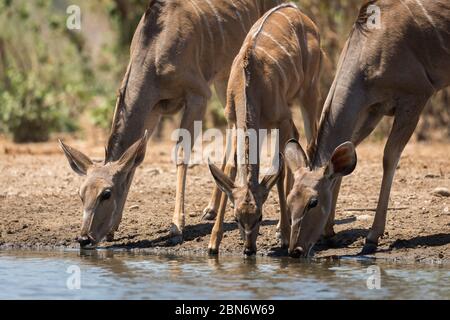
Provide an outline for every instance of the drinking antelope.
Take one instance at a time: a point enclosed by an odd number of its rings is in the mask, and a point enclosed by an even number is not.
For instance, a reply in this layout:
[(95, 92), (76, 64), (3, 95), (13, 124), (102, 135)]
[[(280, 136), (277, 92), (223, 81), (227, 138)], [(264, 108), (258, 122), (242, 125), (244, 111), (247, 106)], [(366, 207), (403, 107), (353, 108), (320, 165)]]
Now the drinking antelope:
[[(316, 133), (316, 124), (320, 113), (319, 94), (319, 74), (322, 55), (319, 32), (314, 23), (293, 4), (283, 4), (269, 11), (253, 26), (233, 64), (227, 94), (227, 104), (225, 112), (229, 124), (237, 133), (241, 130), (247, 134), (251, 130), (257, 133), (254, 140), (246, 140), (242, 152), (245, 162), (235, 164), (235, 153), (240, 154), (238, 147), (238, 134), (234, 134), (230, 154), (224, 172), (211, 163), (210, 170), (219, 188), (224, 192), (212, 232), (209, 247), (209, 254), (217, 254), (223, 234), (223, 222), (227, 197), (234, 205), (234, 214), (245, 243), (245, 255), (253, 255), (256, 251), (256, 241), (262, 219), (262, 207), (268, 196), (270, 189), (277, 183), (281, 212), (279, 228), (281, 235), (282, 245), (287, 245), (289, 240), (289, 219), (285, 202), (285, 188), (289, 188), (289, 182), (283, 187), (283, 179), (279, 178), (284, 170), (282, 160), (275, 174), (266, 176), (259, 182), (260, 161), (259, 156), (260, 137), (258, 133), (260, 129), (279, 129), (279, 144), (284, 146), (287, 141), (294, 137), (298, 138), (298, 133), (293, 123), (289, 106), (300, 101), (308, 143)], [(255, 163), (249, 162), (251, 149), (256, 150), (257, 155)], [(235, 184), (236, 170), (239, 178)]]
[[(105, 236), (111, 240), (120, 223), (124, 206), (136, 167), (142, 163), (145, 155), (147, 140), (156, 127), (162, 115), (171, 114), (184, 109), (180, 127), (191, 134), (191, 148), (194, 143), (194, 121), (202, 120), (206, 109), (207, 101), (211, 97), (210, 84), (214, 84), (221, 101), (225, 104), (227, 83), (232, 63), (248, 31), (256, 20), (268, 10), (279, 4), (280, 0), (151, 0), (137, 28), (132, 41), (130, 61), (119, 92), (103, 165), (93, 163), (87, 156), (61, 142), (62, 148), (73, 170), (86, 178), (80, 190), (84, 211), (83, 225), (79, 241), (82, 247), (95, 247)], [(181, 241), (185, 220), (184, 197), (189, 150), (184, 150), (181, 137), (177, 144), (177, 181), (175, 205), (171, 233), (176, 241)]]
[[(383, 116), (394, 116), (394, 122), (384, 150), (382, 183), (375, 218), (362, 252), (366, 254), (375, 253), (379, 238), (384, 234), (389, 197), (395, 171), (403, 149), (413, 133), (425, 104), (433, 94), (450, 85), (450, 0), (427, 1), (419, 0), (371, 0), (364, 5), (343, 50), (334, 81), (324, 106), (315, 143), (307, 155), (296, 141), (287, 144), (285, 151), (286, 161), (295, 175), (295, 184), (287, 200), (293, 219), (289, 252), (296, 256), (306, 256), (325, 228), (325, 236), (332, 238), (335, 209), (342, 176), (349, 174), (354, 170), (357, 161), (355, 147), (369, 135)], [(381, 12), (381, 29), (368, 28), (368, 5), (377, 5)]]

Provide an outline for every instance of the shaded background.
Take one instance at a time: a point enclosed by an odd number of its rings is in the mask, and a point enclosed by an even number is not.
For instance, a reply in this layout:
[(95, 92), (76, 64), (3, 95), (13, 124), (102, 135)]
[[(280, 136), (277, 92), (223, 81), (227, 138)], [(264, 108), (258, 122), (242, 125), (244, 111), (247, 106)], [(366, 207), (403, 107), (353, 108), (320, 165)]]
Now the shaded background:
[[(18, 143), (47, 141), (57, 134), (67, 133), (78, 138), (97, 137), (103, 140), (109, 129), (117, 92), (129, 58), (129, 45), (135, 29), (147, 5), (148, 0), (100, 0), (96, 1), (80, 0), (0, 0), (0, 134)], [(296, 2), (318, 25), (322, 33), (322, 44), (328, 58), (322, 78), (322, 97), (324, 101), (333, 78), (338, 58), (363, 0), (303, 0)], [(414, 136), (419, 140), (450, 140), (449, 89), (432, 97)], [(80, 6), (82, 17), (82, 30), (72, 32), (66, 28), (67, 7), (73, 4)], [(207, 125), (218, 127), (225, 125), (221, 106), (214, 95), (207, 117)], [(371, 138), (378, 139), (385, 136), (389, 129), (390, 119), (386, 118), (379, 126)], [(174, 127), (178, 122), (176, 118), (164, 120), (155, 138), (163, 136), (163, 130)]]

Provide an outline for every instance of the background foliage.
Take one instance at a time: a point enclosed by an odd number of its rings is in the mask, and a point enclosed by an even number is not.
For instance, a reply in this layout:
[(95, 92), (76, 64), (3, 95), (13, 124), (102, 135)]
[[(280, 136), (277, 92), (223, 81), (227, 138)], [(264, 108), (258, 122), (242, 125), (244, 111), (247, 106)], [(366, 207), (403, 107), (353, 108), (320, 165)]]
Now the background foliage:
[[(100, 0), (96, 1), (80, 0), (69, 1), (65, 0), (0, 0), (0, 131), (9, 134), (18, 142), (47, 140), (51, 132), (76, 131), (85, 127), (85, 119), (91, 125), (105, 129), (109, 128), (118, 88), (129, 58), (129, 45), (135, 29), (147, 5), (148, 0)], [(332, 80), (339, 55), (363, 0), (301, 0), (299, 5), (319, 26), (322, 33), (322, 44), (328, 58), (322, 78), (323, 96), (324, 100)], [(450, 138), (449, 90), (435, 96), (427, 107), (416, 134), (419, 139), (428, 139), (436, 136)], [(71, 4), (79, 5), (82, 10), (82, 31), (71, 31), (66, 28), (66, 8)], [(223, 125), (222, 107), (215, 96), (211, 102), (208, 118), (213, 125)], [(384, 136), (389, 129), (388, 122), (383, 122), (374, 136)]]

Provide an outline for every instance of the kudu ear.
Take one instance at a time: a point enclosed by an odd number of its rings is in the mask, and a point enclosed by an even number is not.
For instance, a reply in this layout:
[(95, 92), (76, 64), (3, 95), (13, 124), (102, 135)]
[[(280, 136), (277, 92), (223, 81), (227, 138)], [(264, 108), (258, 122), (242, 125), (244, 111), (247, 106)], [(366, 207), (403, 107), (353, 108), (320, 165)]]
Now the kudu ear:
[(216, 166), (208, 159), (208, 165), (211, 173), (216, 183), (220, 190), (227, 194), (228, 198), (232, 200), (232, 192), (235, 187), (235, 185), (233, 181), (221, 170)]
[(129, 171), (135, 168), (140, 165), (143, 161), (145, 157), (146, 150), (148, 139), (148, 133), (146, 129), (143, 137), (137, 141), (125, 151), (125, 152), (117, 162), (120, 171)]
[(278, 179), (280, 179), (282, 175), (283, 171), (284, 162), (282, 154), (280, 152), (279, 157), (279, 159), (277, 171), (275, 174), (271, 175), (265, 175), (262, 180), (260, 184), (268, 191), (270, 191), (275, 184), (277, 183)]
[(287, 165), (292, 172), (296, 172), (300, 168), (305, 168), (309, 166), (309, 163), (306, 154), (297, 140), (292, 139), (287, 142), (285, 148), (284, 153), (286, 160)]
[(78, 174), (83, 176), (86, 175), (88, 170), (93, 164), (92, 160), (81, 152), (65, 144), (60, 140), (58, 140), (61, 148), (63, 151), (72, 169)]
[(329, 163), (325, 171), (325, 175), (329, 176), (330, 178), (334, 178), (344, 176), (351, 174), (354, 170), (356, 166), (357, 162), (357, 156), (356, 152), (355, 147), (352, 142), (345, 142), (337, 147), (334, 151), (331, 158)]

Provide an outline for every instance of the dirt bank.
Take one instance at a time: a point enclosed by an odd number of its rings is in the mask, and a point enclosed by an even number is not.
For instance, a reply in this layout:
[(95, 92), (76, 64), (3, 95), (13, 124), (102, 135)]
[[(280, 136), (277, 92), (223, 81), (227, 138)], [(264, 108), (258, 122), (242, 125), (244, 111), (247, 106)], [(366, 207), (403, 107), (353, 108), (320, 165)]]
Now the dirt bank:
[[(72, 172), (55, 142), (42, 145), (18, 146), (0, 140), (0, 246), (29, 248), (78, 247), (73, 239), (77, 236), (81, 222), (80, 202), (77, 192), (81, 179)], [(390, 207), (397, 210), (389, 210), (386, 232), (375, 257), (407, 261), (428, 261), (450, 263), (450, 198), (432, 195), (432, 191), (439, 187), (450, 188), (450, 145), (437, 143), (417, 144), (410, 143), (407, 147), (401, 160), (392, 191)], [(171, 143), (152, 143), (143, 166), (137, 170), (120, 229), (114, 242), (102, 244), (108, 247), (165, 251), (206, 253), (212, 223), (201, 221), (201, 214), (208, 201), (213, 182), (205, 165), (197, 166), (189, 171), (186, 202), (187, 225), (184, 244), (173, 246), (168, 235), (175, 195), (175, 168), (170, 161)], [(362, 247), (367, 230), (371, 225), (377, 201), (382, 172), (381, 160), (383, 147), (382, 143), (366, 143), (358, 148), (359, 163), (354, 174), (344, 180), (338, 205), (336, 230), (339, 247), (331, 249), (321, 245), (316, 246), (316, 257), (331, 257), (357, 254)], [(264, 222), (258, 242), (259, 254), (283, 254), (275, 239), (275, 231), (278, 215), (276, 192), (272, 193), (265, 207)], [(241, 254), (242, 245), (237, 228), (228, 209), (225, 226), (226, 230), (221, 249), (222, 253)], [(96, 158), (102, 158), (102, 148), (89, 146), (80, 142), (72, 142)]]

